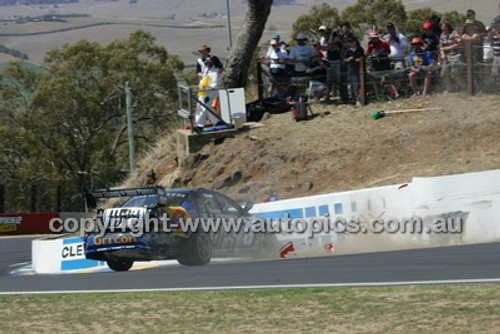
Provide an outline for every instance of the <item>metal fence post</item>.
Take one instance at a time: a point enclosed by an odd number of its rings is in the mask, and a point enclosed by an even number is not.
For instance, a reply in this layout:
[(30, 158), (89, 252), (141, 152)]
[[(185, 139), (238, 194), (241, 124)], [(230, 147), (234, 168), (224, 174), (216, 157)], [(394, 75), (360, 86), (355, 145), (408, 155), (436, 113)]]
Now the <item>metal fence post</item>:
[(263, 99), (264, 94), (263, 89), (263, 81), (262, 74), (261, 61), (259, 60), (257, 60), (257, 64), (256, 68), (257, 74), (257, 81), (258, 97), (259, 101), (262, 101)]
[(62, 207), (61, 202), (62, 204), (62, 189), (61, 185), (57, 185), (56, 190), (56, 212), (61, 212)]
[(37, 186), (34, 184), (32, 184), (31, 187), (31, 201), (30, 212), (36, 212), (36, 208), (37, 192)]
[(134, 138), (133, 121), (133, 117), (132, 94), (130, 86), (128, 80), (125, 84), (126, 103), (127, 121), (128, 136), (129, 146), (129, 156), (130, 174), (134, 171), (136, 167), (135, 148)]
[(189, 116), (190, 126), (191, 133), (195, 133), (194, 128), (196, 125), (195, 123), (196, 117), (195, 117), (197, 110), (193, 110), (192, 97), (193, 94), (192, 91), (191, 87), (188, 87), (187, 90), (187, 107), (189, 112)]
[(465, 41), (465, 51), (467, 67), (467, 87), (468, 95), (470, 96), (474, 95), (474, 89), (475, 91), (474, 82), (474, 59), (472, 47), (472, 42), (470, 41)]
[(366, 98), (365, 75), (364, 67), (365, 63), (365, 58), (363, 55), (360, 60), (360, 66), (359, 73), (360, 77), (359, 79), (360, 81), (359, 96), (362, 106), (365, 106), (366, 102)]
[(5, 211), (5, 186), (2, 184), (0, 184), (0, 213), (4, 213)]

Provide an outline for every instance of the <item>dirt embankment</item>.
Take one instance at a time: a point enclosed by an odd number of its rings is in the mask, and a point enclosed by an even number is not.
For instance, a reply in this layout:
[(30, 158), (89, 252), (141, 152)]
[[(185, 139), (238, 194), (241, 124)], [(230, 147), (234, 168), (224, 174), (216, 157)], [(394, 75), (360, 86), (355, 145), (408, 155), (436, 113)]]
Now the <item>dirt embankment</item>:
[[(306, 122), (295, 123), (289, 113), (271, 116), (261, 121), (265, 126), (228, 138), (221, 143), (207, 145), (199, 152), (179, 161), (175, 154), (175, 144), (171, 137), (163, 139), (141, 163), (138, 172), (126, 182), (126, 186), (139, 186), (148, 183), (148, 174), (153, 170), (159, 183), (168, 187), (201, 187), (217, 189), (239, 200), (252, 200), (256, 202), (274, 191), (281, 199), (354, 189), (409, 182), (415, 176), (434, 176), (500, 168), (500, 96), (478, 96), (471, 98), (464, 95), (448, 94), (421, 98), (414, 98), (386, 104), (372, 104), (361, 109), (345, 106), (312, 105), (317, 117)], [(377, 120), (370, 119), (370, 113), (379, 109), (393, 110), (423, 107), (442, 107), (443, 111), (426, 111), (394, 115)]]

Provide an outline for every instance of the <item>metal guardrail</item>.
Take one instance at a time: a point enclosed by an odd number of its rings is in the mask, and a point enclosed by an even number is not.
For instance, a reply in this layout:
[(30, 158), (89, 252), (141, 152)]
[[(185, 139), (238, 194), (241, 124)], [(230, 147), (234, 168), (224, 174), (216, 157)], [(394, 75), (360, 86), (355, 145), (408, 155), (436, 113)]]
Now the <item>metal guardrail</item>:
[[(194, 129), (196, 126), (194, 120), (194, 115), (193, 110), (196, 105), (200, 105), (203, 107), (220, 122), (230, 128), (234, 126), (225, 122), (213, 107), (208, 105), (200, 100), (197, 96), (198, 93), (203, 92), (225, 91), (229, 98), (229, 90), (222, 88), (213, 88), (200, 90), (198, 86), (188, 86), (184, 84), (178, 84), (179, 107), (177, 111), (177, 115), (183, 119), (189, 122), (191, 133), (195, 133)], [(229, 111), (230, 109), (230, 103), (228, 97)]]

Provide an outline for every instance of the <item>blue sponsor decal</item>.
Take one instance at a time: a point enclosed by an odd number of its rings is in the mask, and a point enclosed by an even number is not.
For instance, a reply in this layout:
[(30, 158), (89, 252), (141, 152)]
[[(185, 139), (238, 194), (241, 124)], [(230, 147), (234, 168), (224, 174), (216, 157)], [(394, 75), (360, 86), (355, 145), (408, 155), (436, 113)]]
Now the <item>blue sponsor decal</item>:
[(343, 212), (343, 207), (342, 203), (335, 203), (334, 206), (334, 212), (336, 215), (344, 213)]
[(357, 202), (352, 201), (351, 204), (351, 212), (353, 213), (357, 212)]
[(105, 263), (101, 261), (89, 260), (85, 258), (83, 238), (79, 237), (75, 237), (73, 238), (69, 238), (63, 239), (63, 248), (61, 252), (61, 271), (64, 271), (80, 269), (86, 269), (96, 267)]
[(102, 237), (100, 236), (91, 236), (87, 239), (86, 250), (87, 254), (99, 252), (113, 251), (123, 249), (141, 249), (145, 250), (149, 249), (142, 236), (138, 237), (126, 234), (109, 234)]
[(324, 217), (325, 216), (329, 215), (329, 212), (328, 205), (323, 205), (319, 207), (319, 215)]
[(316, 208), (314, 207), (309, 207), (305, 208), (305, 217), (308, 218), (312, 218), (316, 217)]
[(300, 209), (292, 209), (276, 211), (268, 212), (256, 213), (255, 215), (258, 217), (270, 219), (277, 219), (288, 218), (292, 219), (297, 218), (304, 218), (303, 209), (299, 208)]
[(83, 242), (83, 238), (79, 237), (74, 237), (72, 238), (67, 238), (63, 239), (63, 243), (64, 245), (69, 244), (77, 243), (81, 243)]
[(61, 264), (61, 271), (84, 269), (94, 268), (95, 267), (102, 266), (106, 263), (104, 261), (100, 261), (84, 259), (77, 259), (79, 260), (63, 261)]

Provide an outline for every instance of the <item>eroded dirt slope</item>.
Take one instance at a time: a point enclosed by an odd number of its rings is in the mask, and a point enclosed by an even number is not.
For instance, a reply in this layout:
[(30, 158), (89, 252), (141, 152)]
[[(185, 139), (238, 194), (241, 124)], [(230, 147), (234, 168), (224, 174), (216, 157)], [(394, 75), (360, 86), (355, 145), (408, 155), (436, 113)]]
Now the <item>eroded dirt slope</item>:
[[(306, 122), (295, 123), (290, 113), (272, 115), (261, 122), (266, 126), (239, 134), (218, 144), (212, 143), (199, 152), (184, 159), (178, 159), (175, 155), (175, 143), (171, 137), (164, 138), (140, 164), (139, 171), (126, 182), (126, 186), (139, 186), (149, 183), (147, 174), (154, 170), (157, 182), (168, 187), (203, 187), (217, 189), (239, 200), (252, 200), (256, 202), (274, 191), (281, 199), (302, 196), (361, 188), (409, 182), (415, 176), (434, 176), (500, 168), (500, 96), (478, 96), (471, 98), (464, 95), (447, 94), (421, 98), (414, 98), (386, 104), (371, 104), (361, 109), (345, 106), (312, 105), (317, 117)], [(425, 111), (387, 116), (378, 120), (370, 119), (370, 113), (379, 109), (393, 110), (423, 107), (442, 107), (443, 111)]]

